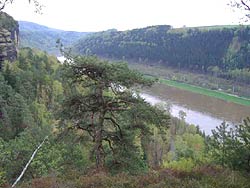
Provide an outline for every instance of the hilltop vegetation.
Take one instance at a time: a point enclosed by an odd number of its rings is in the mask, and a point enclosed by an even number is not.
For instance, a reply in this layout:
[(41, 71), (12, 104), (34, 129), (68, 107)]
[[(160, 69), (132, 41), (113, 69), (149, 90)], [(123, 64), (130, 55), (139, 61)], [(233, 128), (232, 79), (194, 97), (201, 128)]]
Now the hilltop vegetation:
[(1, 17), (0, 22), (0, 26), (1, 30), (2, 28), (6, 29), (10, 31), (14, 28), (17, 28), (18, 26), (18, 22), (14, 20), (11, 16), (3, 12), (0, 12), (0, 19)]
[(154, 66), (161, 65), (174, 68), (178, 70), (185, 70), (207, 74), (241, 83), (249, 84), (250, 72), (249, 73), (250, 61), (249, 35), (250, 27), (246, 26), (227, 26), (192, 28), (186, 28), (174, 29), (166, 25), (161, 26), (153, 26), (145, 28), (126, 31), (110, 31), (95, 33), (79, 41), (75, 46), (75, 52), (79, 54), (95, 54), (101, 57), (115, 59), (131, 60), (135, 62)]
[[(161, 63), (173, 67), (178, 67), (205, 72), (208, 71), (208, 67), (217, 66), (221, 69), (225, 70), (233, 68), (249, 68), (249, 62), (242, 62), (248, 58), (247, 53), (243, 53), (244, 50), (248, 50), (247, 44), (249, 39), (249, 27), (244, 27), (236, 26), (231, 28), (222, 26), (213, 28), (208, 27), (194, 28), (172, 29), (171, 26), (152, 26), (150, 27), (125, 31), (111, 31), (96, 33), (78, 42), (76, 46), (76, 51), (83, 54), (88, 53), (110, 58), (127, 59), (132, 59), (146, 63), (149, 62)], [(228, 57), (228, 55), (232, 55), (232, 57)]]
[(29, 47), (42, 50), (45, 51), (50, 54), (59, 55), (60, 53), (57, 47), (56, 46), (56, 42), (59, 38), (65, 46), (70, 46), (77, 41), (82, 38), (89, 34), (89, 33), (85, 32), (65, 31), (57, 29), (55, 29), (44, 26), (30, 22), (23, 21), (19, 21), (20, 37), (20, 47)]

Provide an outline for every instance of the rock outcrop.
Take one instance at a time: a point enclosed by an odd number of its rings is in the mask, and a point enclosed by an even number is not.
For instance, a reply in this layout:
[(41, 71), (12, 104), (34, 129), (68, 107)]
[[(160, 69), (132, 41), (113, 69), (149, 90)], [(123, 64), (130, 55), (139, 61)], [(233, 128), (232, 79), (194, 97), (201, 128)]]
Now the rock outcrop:
[(10, 16), (6, 13), (2, 12), (0, 12), (0, 70), (1, 68), (1, 63), (5, 60), (14, 61), (17, 57), (17, 48), (19, 41), (19, 29), (18, 22), (16, 21)]

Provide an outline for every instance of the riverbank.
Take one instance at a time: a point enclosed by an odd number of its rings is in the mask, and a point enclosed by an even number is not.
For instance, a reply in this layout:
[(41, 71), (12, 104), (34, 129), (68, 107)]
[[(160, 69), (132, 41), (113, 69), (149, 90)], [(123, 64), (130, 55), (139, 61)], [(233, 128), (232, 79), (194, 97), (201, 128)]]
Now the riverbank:
[(238, 104), (246, 106), (250, 106), (250, 99), (245, 98), (236, 96), (226, 93), (218, 91), (208, 89), (192, 85), (175, 81), (171, 80), (168, 80), (160, 78), (159, 81), (160, 83), (165, 84), (169, 86), (174, 87), (188, 91), (204, 95), (211, 97), (213, 97)]
[[(250, 100), (250, 85), (244, 84), (239, 82), (235, 82), (231, 80), (228, 80), (220, 78), (207, 74), (203, 74), (192, 72), (187, 71), (179, 69), (174, 69), (172, 68), (159, 65), (153, 65), (141, 64), (134, 62), (129, 62), (129, 64), (130, 68), (134, 69), (144, 74), (145, 75), (163, 79), (168, 80), (173, 80), (179, 83), (184, 83), (188, 85), (195, 86), (213, 91), (216, 91), (228, 94), (228, 95), (239, 96)], [(224, 99), (227, 100), (227, 96), (226, 98), (225, 96), (220, 99)], [(243, 102), (245, 105), (244, 101)], [(242, 103), (241, 101), (240, 104)]]
[[(244, 85), (238, 85), (240, 84), (234, 85), (237, 83), (232, 83), (228, 80), (212, 77), (208, 75), (201, 74), (197, 74), (159, 66), (151, 66), (143, 64), (133, 63), (129, 63), (130, 68), (134, 69), (142, 73), (147, 77), (157, 78), (159, 79), (159, 83), (163, 84), (183, 90), (215, 98), (245, 106), (250, 106), (250, 86)], [(246, 97), (241, 97), (243, 93)], [(235, 91), (238, 90), (238, 92)]]

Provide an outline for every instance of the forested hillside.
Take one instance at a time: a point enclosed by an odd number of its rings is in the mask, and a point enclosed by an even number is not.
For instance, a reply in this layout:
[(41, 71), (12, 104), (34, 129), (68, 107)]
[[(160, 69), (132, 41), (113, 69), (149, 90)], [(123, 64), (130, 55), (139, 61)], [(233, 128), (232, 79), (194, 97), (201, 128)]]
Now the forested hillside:
[[(45, 53), (25, 48), (20, 51), (17, 61), (13, 63), (5, 62), (0, 77), (0, 186), (9, 187), (19, 175), (37, 147), (46, 137), (44, 144), (35, 157), (25, 173), (19, 186), (32, 188), (43, 187), (90, 187), (94, 185), (98, 187), (160, 187), (181, 187), (199, 186), (218, 187), (240, 187), (244, 185), (249, 186), (248, 175), (241, 174), (249, 171), (249, 119), (234, 129), (228, 129), (229, 125), (223, 124), (214, 131), (211, 137), (205, 136), (196, 126), (185, 124), (185, 112), (179, 112), (179, 118), (170, 118), (169, 107), (162, 104), (152, 106), (133, 92), (136, 86), (150, 86), (154, 80), (146, 79), (139, 73), (128, 69), (127, 65), (123, 63), (112, 63), (92, 57), (78, 57), (73, 59), (69, 57), (69, 63), (60, 64), (56, 58)], [(243, 173), (227, 170), (227, 168), (238, 169)], [(222, 139), (226, 139), (225, 143)]]
[[(7, 188), (13, 187), (26, 188), (163, 188), (222, 188), (233, 188), (250, 187), (250, 117), (243, 117), (242, 121), (234, 125), (222, 122), (208, 135), (197, 125), (187, 123), (187, 114), (180, 107), (175, 118), (171, 113), (173, 104), (169, 101), (152, 104), (142, 97), (143, 91), (149, 90), (158, 81), (162, 83), (170, 82), (181, 89), (174, 94), (182, 92), (181, 88), (186, 87), (193, 91), (198, 88), (165, 79), (178, 80), (177, 75), (182, 79), (186, 79), (179, 70), (186, 70), (228, 79), (233, 79), (246, 85), (250, 84), (249, 39), (250, 27), (211, 27), (174, 29), (170, 26), (155, 26), (123, 32), (113, 30), (87, 35), (86, 33), (70, 32), (47, 28), (33, 23), (20, 22), (21, 44), (13, 59), (0, 59), (1, 66), (0, 73), (0, 187)], [(128, 64), (122, 60), (132, 60), (150, 66), (157, 65), (173, 67), (170, 74), (153, 69), (146, 75), (141, 72), (129, 68)], [(6, 22), (9, 28), (15, 26), (13, 43), (9, 38), (12, 34), (8, 32), (7, 40), (0, 40), (0, 53), (5, 52), (1, 46), (9, 41), (16, 47), (19, 38), (18, 25), (11, 19), (0, 22), (0, 30), (5, 30)], [(0, 13), (6, 5), (16, 2), (11, 0), (0, 1)], [(56, 56), (59, 49), (65, 59), (62, 63)], [(28, 0), (34, 3), (36, 8), (40, 7), (38, 0)], [(73, 52), (63, 47), (75, 46)], [(221, 105), (216, 101), (211, 108)], [(202, 118), (212, 124), (211, 119)], [(203, 105), (206, 99), (201, 96)], [(210, 91), (200, 88), (204, 93)], [(183, 100), (191, 100), (188, 96)]]
[(87, 32), (64, 31), (63, 30), (55, 29), (40, 25), (35, 23), (23, 21), (19, 21), (20, 37), (20, 47), (29, 47), (39, 49), (45, 51), (50, 54), (58, 55), (59, 51), (57, 47), (56, 48), (56, 43), (57, 39), (60, 39), (62, 43), (66, 46), (70, 46), (71, 45), (88, 34)]
[[(159, 64), (176, 68), (196, 71), (204, 73), (211, 72), (217, 72), (219, 76), (220, 71), (225, 72), (238, 69), (243, 70), (250, 68), (250, 49), (249, 45), (250, 35), (250, 27), (244, 26), (227, 26), (191, 28), (186, 28), (174, 29), (166, 25), (162, 25), (160, 26), (153, 26), (145, 28), (126, 31), (110, 31), (95, 33), (79, 41), (75, 46), (75, 52), (82, 54), (95, 54), (102, 57), (108, 58), (132, 60), (141, 63), (155, 65)], [(232, 74), (222, 74), (223, 77), (232, 77)], [(246, 82), (250, 79), (245, 79)]]

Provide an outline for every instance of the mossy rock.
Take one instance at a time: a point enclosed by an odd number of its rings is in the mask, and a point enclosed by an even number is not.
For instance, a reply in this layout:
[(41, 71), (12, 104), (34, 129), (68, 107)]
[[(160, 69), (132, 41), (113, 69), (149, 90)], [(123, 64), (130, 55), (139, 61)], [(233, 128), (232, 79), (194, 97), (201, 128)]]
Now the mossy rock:
[(15, 29), (19, 27), (18, 24), (19, 23), (12, 18), (14, 17), (12, 17), (6, 13), (4, 12), (0, 12), (0, 28), (3, 28), (9, 31), (15, 30)]

